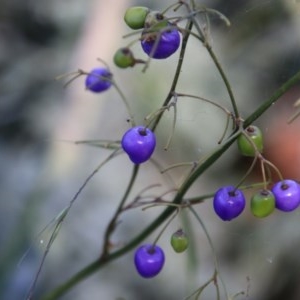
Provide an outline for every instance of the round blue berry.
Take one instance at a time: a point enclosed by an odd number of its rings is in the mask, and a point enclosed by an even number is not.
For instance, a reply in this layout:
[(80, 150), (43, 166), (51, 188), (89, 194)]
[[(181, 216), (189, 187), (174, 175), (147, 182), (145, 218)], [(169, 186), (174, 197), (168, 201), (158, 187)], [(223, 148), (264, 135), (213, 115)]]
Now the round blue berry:
[[(180, 43), (180, 35), (177, 29), (170, 29), (170, 30), (148, 34), (146, 33), (142, 35), (141, 45), (144, 52), (150, 56), (156, 59), (164, 59), (170, 56), (176, 52), (179, 47)], [(159, 38), (158, 44), (155, 42)], [(152, 54), (152, 50), (155, 52)], [(155, 47), (155, 50), (152, 49)]]
[(123, 136), (121, 143), (123, 150), (126, 152), (133, 163), (138, 164), (142, 163), (148, 160), (152, 155), (156, 145), (156, 138), (154, 133), (149, 129), (143, 126), (137, 126), (129, 129)]
[(100, 68), (95, 68), (92, 70), (90, 72), (86, 77), (85, 84), (86, 88), (91, 91), (94, 92), (98, 93), (107, 90), (111, 85), (112, 75), (109, 70), (105, 68), (99, 67)]
[(221, 188), (216, 192), (214, 196), (213, 203), (214, 209), (216, 213), (221, 219), (225, 221), (229, 221), (235, 218), (241, 214), (245, 207), (246, 202), (245, 199), (244, 195), (242, 191), (232, 186), (226, 186)]
[(275, 197), (275, 205), (277, 209), (287, 212), (295, 210), (299, 205), (300, 203), (300, 188), (299, 184), (295, 181), (293, 180), (287, 179), (282, 181), (278, 182), (273, 186), (272, 191)]
[(150, 244), (146, 244), (141, 246), (136, 250), (134, 257), (134, 261), (137, 272), (143, 277), (146, 278), (150, 278), (156, 276), (162, 269), (164, 265), (165, 260), (165, 256), (163, 251), (159, 246)]

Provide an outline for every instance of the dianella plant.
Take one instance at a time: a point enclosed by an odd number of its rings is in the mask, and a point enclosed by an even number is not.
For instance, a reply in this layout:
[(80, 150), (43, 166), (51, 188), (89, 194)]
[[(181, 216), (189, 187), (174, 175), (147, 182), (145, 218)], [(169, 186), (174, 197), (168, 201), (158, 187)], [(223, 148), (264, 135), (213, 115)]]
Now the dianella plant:
[[(45, 292), (41, 299), (46, 300), (58, 299), (96, 272), (103, 272), (108, 264), (122, 256), (129, 255), (136, 275), (149, 280), (161, 274), (167, 266), (169, 255), (178, 255), (178, 259), (183, 258), (179, 253), (187, 252), (196, 237), (192, 234), (196, 229), (190, 230), (183, 225), (171, 235), (167, 233), (171, 223), (183, 216), (193, 219), (205, 237), (213, 258), (212, 274), (196, 287), (188, 291), (185, 299), (199, 299), (208, 287), (215, 289), (215, 300), (241, 298), (246, 292), (232, 291), (230, 285), (226, 283), (226, 270), (222, 271), (214, 243), (214, 238), (198, 213), (197, 208), (204, 202), (211, 207), (217, 221), (234, 223), (237, 218), (243, 218), (245, 210), (256, 220), (267, 217), (280, 211), (289, 212), (296, 210), (300, 203), (300, 186), (296, 178), (285, 178), (282, 171), (264, 155), (264, 132), (255, 122), (290, 89), (300, 81), (300, 71), (294, 73), (286, 82), (274, 89), (273, 94), (259, 103), (256, 108), (245, 113), (242, 103), (235, 98), (234, 89), (223, 63), (214, 48), (214, 24), (228, 28), (234, 26), (222, 11), (206, 6), (195, 0), (185, 0), (175, 2), (162, 10), (155, 10), (142, 6), (133, 6), (124, 11), (124, 20), (128, 29), (122, 44), (111, 56), (111, 61), (103, 61), (100, 57), (92, 70), (82, 69), (60, 76), (58, 82), (66, 85), (75, 84), (77, 77), (85, 78), (83, 89), (87, 92), (101, 95), (111, 89), (115, 89), (127, 114), (127, 125), (119, 139), (76, 142), (106, 149), (109, 153), (106, 159), (94, 169), (70, 199), (69, 205), (52, 221), (53, 230), (26, 299), (33, 299), (39, 284), (39, 276), (42, 269), (46, 267), (45, 263), (57, 236), (74, 204), (93, 177), (102, 171), (103, 166), (108, 167), (113, 160), (121, 155), (130, 162), (132, 169), (127, 178), (128, 185), (121, 195), (116, 195), (120, 200), (106, 227), (98, 257), (52, 290)], [(220, 111), (223, 122), (220, 126), (220, 137), (212, 142), (214, 149), (206, 153), (200, 153), (191, 161), (186, 162), (178, 161), (171, 165), (164, 166), (156, 162), (156, 151), (160, 150), (160, 158), (168, 157), (169, 148), (175, 138), (180, 126), (177, 116), (188, 99), (195, 102), (200, 106), (211, 106)], [(139, 99), (129, 99), (121, 88), (111, 67), (112, 65), (122, 72), (132, 71), (142, 80), (144, 75), (155, 71), (158, 64), (164, 65), (169, 58), (176, 59), (176, 64), (169, 76), (172, 80), (167, 94), (160, 100), (160, 104), (146, 115), (138, 115), (132, 111), (132, 103)], [(183, 92), (177, 83), (185, 77), (198, 75), (182, 72), (190, 42), (206, 52), (211, 68), (217, 70), (219, 83), (226, 92), (227, 106), (221, 101), (210, 99), (200, 94)], [(250, 162), (249, 166), (240, 178), (230, 183), (224, 175), (224, 182), (209, 193), (201, 194), (192, 197), (188, 196), (194, 184), (200, 182), (206, 172), (217, 162), (222, 161), (224, 154), (233, 150)], [(155, 194), (153, 187), (146, 184), (138, 195), (133, 195), (132, 191), (141, 173), (141, 169), (148, 165), (152, 165), (160, 176), (168, 176), (169, 171), (184, 168), (183, 177), (172, 186), (163, 186), (164, 192)], [(120, 222), (123, 212), (141, 210), (145, 214), (157, 207), (163, 208), (146, 226), (137, 225), (138, 229), (136, 234), (119, 244), (112, 245), (111, 236), (124, 225)], [(160, 124), (167, 114), (172, 121), (167, 138), (163, 141), (159, 136)], [(174, 251), (167, 254), (160, 241), (167, 239)], [(295, 114), (287, 121), (293, 122), (298, 116), (296, 101)], [(143, 195), (150, 189), (152, 193), (150, 197)], [(253, 181), (253, 171), (257, 175)], [(199, 68), (203, 77), (204, 70)]]

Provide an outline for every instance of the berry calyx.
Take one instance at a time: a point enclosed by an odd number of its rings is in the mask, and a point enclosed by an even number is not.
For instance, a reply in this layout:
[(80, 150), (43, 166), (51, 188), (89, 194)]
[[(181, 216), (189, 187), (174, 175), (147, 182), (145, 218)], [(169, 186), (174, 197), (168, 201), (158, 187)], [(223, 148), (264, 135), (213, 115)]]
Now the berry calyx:
[(252, 196), (250, 204), (250, 208), (253, 215), (257, 217), (261, 218), (265, 217), (269, 215), (274, 211), (275, 207), (275, 197), (274, 195), (271, 191), (267, 190), (262, 190)]
[(149, 8), (140, 6), (135, 6), (127, 9), (124, 16), (124, 20), (127, 25), (132, 29), (137, 30), (135, 29), (140, 29), (144, 28), (145, 21), (146, 17), (150, 10)]
[[(263, 136), (261, 131), (257, 126), (251, 125), (245, 129), (244, 134), (239, 135), (237, 139), (238, 148), (241, 154), (245, 156), (254, 157), (256, 153), (255, 151), (255, 147), (252, 145), (254, 144), (259, 152), (261, 153), (263, 150)], [(251, 139), (253, 143), (253, 144), (248, 140)], [(245, 135), (246, 133), (247, 137)]]
[(154, 151), (156, 144), (156, 138), (154, 133), (149, 129), (143, 126), (137, 126), (129, 129), (123, 136), (121, 143), (123, 150), (126, 152), (133, 163), (138, 164), (142, 163), (146, 161), (150, 158)]
[(287, 212), (295, 210), (299, 205), (300, 203), (300, 186), (296, 181), (288, 179), (285, 180), (281, 181), (280, 181), (275, 184), (272, 189), (272, 191), (275, 197), (275, 205), (277, 209)]
[(99, 67), (100, 68), (95, 68), (91, 70), (89, 74), (86, 76), (85, 83), (86, 88), (91, 91), (97, 93), (104, 91), (108, 89), (109, 89), (112, 84), (112, 75), (108, 69), (107, 68)]
[(178, 253), (184, 252), (188, 247), (189, 243), (189, 239), (186, 233), (181, 229), (180, 229), (171, 235), (171, 245), (174, 251)]
[(119, 67), (122, 68), (133, 67), (135, 64), (135, 59), (130, 49), (128, 48), (120, 48), (115, 54), (113, 59), (115, 64)]
[(143, 51), (149, 56), (156, 59), (164, 59), (170, 56), (176, 52), (180, 45), (180, 36), (179, 31), (175, 28), (171, 28), (173, 29), (148, 33), (144, 32), (142, 35), (141, 44)]
[(148, 13), (146, 18), (145, 21), (144, 27), (148, 29), (154, 30), (158, 30), (166, 27), (169, 25), (168, 21), (165, 16), (158, 11), (152, 11)]
[(146, 278), (151, 278), (159, 274), (162, 269), (164, 265), (165, 260), (165, 256), (163, 251), (159, 246), (150, 244), (146, 244), (141, 246), (136, 250), (134, 257), (134, 261), (137, 272), (143, 277)]
[(229, 221), (235, 218), (241, 214), (245, 207), (245, 203), (246, 203), (244, 195), (242, 191), (238, 189), (237, 189), (233, 186), (226, 186), (221, 188), (216, 192), (214, 196), (213, 203), (214, 209), (216, 213), (221, 219), (225, 221)]

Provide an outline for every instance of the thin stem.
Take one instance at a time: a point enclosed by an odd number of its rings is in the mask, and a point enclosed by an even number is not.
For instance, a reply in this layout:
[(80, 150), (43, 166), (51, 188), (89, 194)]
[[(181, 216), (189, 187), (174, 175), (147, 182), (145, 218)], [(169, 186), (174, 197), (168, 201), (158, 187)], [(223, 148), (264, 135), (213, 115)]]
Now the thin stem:
[[(191, 14), (191, 19), (194, 25), (200, 36), (204, 39), (203, 43), (217, 68), (220, 75), (225, 85), (232, 105), (234, 113), (236, 119), (239, 119), (239, 113), (230, 83), (222, 67), (213, 50), (210, 44), (208, 43), (207, 38), (197, 21), (195, 17)], [(189, 12), (190, 13), (193, 11), (194, 7), (193, 8), (193, 9), (188, 5), (186, 5)], [(194, 6), (194, 2), (193, 5)]]
[(49, 254), (50, 249), (58, 234), (63, 220), (66, 216), (67, 212), (67, 209), (66, 209), (60, 214), (60, 218), (59, 220), (55, 225), (55, 227), (46, 246), (46, 248), (43, 254), (42, 259), (40, 263), (34, 279), (31, 285), (27, 297), (26, 295), (26, 300), (28, 300), (32, 299), (33, 294), (39, 277), (48, 254)]
[(235, 117), (237, 120), (240, 117), (238, 109), (232, 89), (228, 79), (222, 67), (213, 50), (211, 46), (209, 45), (206, 46), (206, 47), (219, 72), (225, 85), (231, 102), (233, 109)]
[(288, 120), (287, 123), (290, 124), (298, 117), (299, 117), (300, 113), (300, 111), (295, 112)]
[(209, 8), (205, 8), (205, 12), (213, 14), (216, 14), (225, 24), (225, 25), (229, 27), (230, 25), (231, 27), (231, 23), (229, 19), (223, 14), (217, 10)]
[(191, 205), (193, 205), (204, 202), (207, 199), (209, 199), (213, 197), (214, 195), (214, 193), (212, 193), (208, 194), (202, 195), (198, 197), (189, 198), (185, 199), (184, 198), (182, 202), (189, 203)]
[(199, 288), (190, 295), (189, 296), (184, 298), (184, 300), (188, 300), (192, 298), (194, 296), (196, 297), (193, 299), (199, 299), (199, 297), (203, 291), (207, 286), (213, 282), (214, 282), (214, 276), (213, 276), (208, 280)]
[(161, 236), (162, 236), (163, 233), (172, 221), (178, 214), (179, 212), (179, 208), (177, 208), (176, 212), (175, 212), (165, 225), (159, 233), (155, 239), (153, 243), (153, 245), (157, 245), (156, 244)]
[(235, 185), (235, 189), (238, 189), (239, 187), (246, 179), (252, 172), (256, 163), (258, 157), (256, 156), (258, 155), (256, 155), (253, 160), (250, 167), (239, 182), (237, 182), (239, 183)]
[[(151, 113), (144, 118), (147, 123), (146, 126), (148, 128), (150, 127), (151, 123), (155, 121), (157, 117), (158, 116), (164, 112), (165, 110), (169, 110), (172, 106), (173, 107), (175, 111), (176, 107), (176, 100), (171, 100), (173, 101), (168, 101), (170, 102), (166, 105), (161, 107), (157, 110)], [(176, 112), (174, 112), (175, 116), (174, 117), (176, 121)]]
[(100, 260), (105, 260), (109, 252), (109, 241), (111, 233), (114, 231), (116, 225), (116, 221), (119, 215), (122, 211), (123, 207), (130, 192), (132, 188), (139, 170), (139, 165), (134, 165), (133, 171), (130, 180), (129, 184), (128, 184), (125, 192), (120, 202), (114, 215), (110, 221), (107, 227), (104, 237), (104, 242), (101, 257), (100, 255)]
[(281, 181), (285, 180), (284, 179), (281, 173), (277, 167), (272, 163), (269, 161), (265, 159), (264, 158), (264, 163), (270, 166), (270, 167), (274, 169), (278, 176)]
[(213, 255), (215, 270), (215, 274), (218, 275), (219, 278), (223, 287), (224, 292), (226, 296), (226, 299), (230, 299), (229, 298), (225, 284), (220, 274), (219, 267), (219, 265), (216, 253), (214, 246), (207, 229), (202, 220), (196, 212), (193, 207), (190, 206), (188, 207), (201, 226), (209, 243)]
[[(168, 218), (173, 212), (176, 208), (172, 206), (168, 206), (151, 224), (142, 231), (126, 245), (120, 249), (114, 252), (109, 254), (103, 259), (98, 259), (87, 266), (72, 277), (64, 283), (59, 286), (47, 295), (40, 300), (52, 300), (56, 299), (64, 294), (73, 287), (81, 281), (99, 269), (103, 267), (106, 263), (114, 260), (128, 252), (138, 245), (142, 241)], [(230, 146), (234, 141), (237, 136), (237, 133), (230, 138), (221, 146), (202, 164), (196, 169), (181, 187), (178, 191), (173, 200), (173, 204), (180, 204), (185, 194), (196, 179), (210, 167)]]
[(264, 185), (264, 190), (267, 190), (267, 183), (265, 170), (264, 161), (263, 159), (260, 160), (261, 166), (262, 177)]
[(44, 252), (42, 259), (40, 263), (36, 274), (32, 284), (29, 290), (28, 294), (26, 298), (28, 300), (32, 299), (32, 297), (37, 281), (42, 270), (42, 268), (46, 260), (47, 256), (54, 241), (59, 232), (59, 230), (68, 213), (72, 207), (75, 202), (78, 198), (82, 191), (90, 181), (98, 172), (102, 167), (105, 164), (113, 158), (117, 154), (118, 150), (116, 150), (110, 154), (104, 161), (100, 163), (96, 169), (86, 178), (84, 182), (78, 190), (74, 196), (69, 203), (69, 204), (60, 214), (54, 229), (47, 244), (46, 249)]
[(130, 106), (125, 96), (119, 87), (116, 83), (117, 82), (113, 81), (113, 84), (121, 98), (126, 108), (129, 115), (130, 119), (131, 126), (135, 126), (135, 123), (131, 108), (130, 107)]
[(161, 13), (163, 15), (168, 11), (173, 8), (176, 10), (178, 10), (183, 4), (179, 2), (174, 3), (165, 8)]
[(228, 129), (230, 122), (230, 116), (228, 115), (226, 119), (226, 122), (224, 130), (222, 135), (218, 142), (218, 144), (221, 144), (223, 141), (226, 135), (226, 133)]
[[(181, 70), (184, 58), (188, 40), (190, 35), (189, 31), (191, 31), (193, 24), (190, 20), (186, 26), (186, 30), (187, 30), (184, 35), (182, 40), (182, 44), (176, 69), (174, 77), (172, 83), (169, 93), (164, 101), (163, 105), (161, 106), (166, 106), (169, 102), (173, 96), (173, 92), (175, 91), (181, 72)], [(151, 130), (154, 131), (159, 123), (161, 118), (163, 115), (164, 111), (163, 110), (157, 117), (153, 123)]]
[(217, 107), (227, 114), (227, 115), (231, 116), (231, 112), (229, 110), (218, 103), (214, 101), (207, 99), (206, 98), (194, 95), (180, 93), (176, 93), (176, 96), (179, 97), (185, 97), (197, 99), (208, 103)]
[(300, 71), (299, 71), (292, 77), (287, 81), (278, 89), (275, 92), (269, 99), (265, 101), (249, 116), (248, 116), (244, 122), (244, 128), (248, 127), (250, 125), (263, 114), (266, 110), (277, 102), (283, 94), (284, 94), (292, 87), (300, 81)]
[(97, 260), (92, 263), (83, 269), (79, 272), (73, 277), (69, 280), (55, 289), (44, 297), (42, 297), (42, 300), (52, 300), (57, 299), (81, 281), (86, 278), (86, 274), (91, 274), (93, 273), (110, 261), (112, 259), (108, 259), (104, 260)]
[(171, 132), (169, 136), (166, 144), (164, 148), (165, 151), (167, 151), (169, 147), (173, 136), (175, 131), (175, 127), (177, 118), (177, 108), (176, 104), (174, 105), (172, 105), (174, 111), (174, 115), (173, 119)]
[(195, 162), (183, 162), (179, 163), (171, 165), (164, 169), (160, 171), (162, 175), (164, 173), (165, 173), (170, 170), (176, 168), (180, 167), (193, 166), (195, 165)]
[[(108, 255), (105, 259), (100, 260), (98, 259), (88, 265), (64, 283), (59, 286), (47, 295), (40, 299), (45, 300), (52, 300), (56, 299), (64, 294), (77, 284), (101, 268), (107, 263), (116, 259), (130, 251), (135, 247), (159, 226), (165, 221), (176, 208), (172, 207), (167, 207), (155, 220), (122, 248)], [(197, 167), (196, 169), (181, 187), (178, 191), (173, 200), (173, 203), (180, 203), (184, 196), (191, 186), (209, 167), (213, 165), (232, 144), (240, 133), (234, 133), (223, 145), (219, 146), (215, 152), (211, 154), (205, 162)], [(300, 81), (300, 71), (299, 71), (279, 88), (270, 98), (261, 104), (244, 122), (244, 128), (252, 124), (257, 119), (288, 90), (298, 82)], [(177, 67), (178, 72), (174, 80), (178, 79), (181, 67)], [(173, 95), (169, 95), (166, 99), (165, 103), (167, 104)], [(183, 44), (187, 42), (187, 36), (184, 37)], [(159, 122), (159, 118), (158, 118), (154, 127), (155, 128)], [(181, 52), (181, 59), (183, 59), (183, 55)], [(190, 28), (192, 25), (190, 22), (189, 24)], [(178, 64), (181, 65), (182, 61)]]

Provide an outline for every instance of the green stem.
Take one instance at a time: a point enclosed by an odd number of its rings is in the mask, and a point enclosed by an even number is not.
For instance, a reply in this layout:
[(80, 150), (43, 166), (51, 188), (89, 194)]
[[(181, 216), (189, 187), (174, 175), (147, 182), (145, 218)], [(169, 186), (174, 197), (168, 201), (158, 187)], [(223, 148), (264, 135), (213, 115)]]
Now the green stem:
[[(134, 247), (151, 232), (158, 226), (154, 224), (153, 228), (150, 229), (149, 233), (145, 231), (142, 239), (138, 239), (134, 242), (111, 254), (107, 254), (107, 252), (104, 248), (101, 258), (89, 265), (78, 273), (64, 284), (59, 287), (42, 299), (48, 300), (51, 299), (56, 299), (63, 294), (80, 281), (91, 274), (98, 269), (102, 267), (105, 263), (114, 259), (122, 255)], [(180, 54), (175, 74), (170, 91), (164, 102), (163, 106), (166, 106), (172, 97), (178, 82), (181, 71), (183, 61), (188, 39), (192, 28), (192, 22), (188, 22), (187, 27), (186, 25), (187, 30), (183, 38), (182, 43)], [(163, 110), (155, 120), (152, 126), (152, 130), (154, 131), (158, 124), (163, 114)], [(169, 216), (170, 212), (165, 216), (164, 214), (161, 218), (160, 224)], [(110, 226), (114, 221), (114, 217), (108, 226), (107, 231), (110, 231)], [(107, 239), (107, 232), (106, 233), (105, 240)], [(171, 211), (173, 212), (174, 207)], [(119, 92), (121, 91), (117, 89)], [(127, 102), (124, 103), (127, 104)]]
[[(229, 298), (225, 283), (223, 280), (223, 279), (220, 274), (219, 265), (216, 252), (214, 246), (207, 229), (202, 220), (194, 209), (193, 207), (189, 206), (189, 209), (197, 220), (201, 226), (209, 243), (212, 253), (214, 261), (215, 269), (215, 276), (216, 274), (219, 278), (221, 282), (227, 300), (229, 299)], [(217, 287), (217, 292), (219, 296), (219, 293), (218, 289)]]
[(269, 99), (262, 103), (260, 107), (257, 109), (249, 116), (247, 118), (244, 122), (243, 127), (245, 128), (252, 124), (255, 120), (259, 118), (267, 109), (278, 101), (283, 94), (284, 94), (292, 87), (300, 81), (300, 71), (299, 71), (292, 77), (281, 86)]
[[(146, 228), (138, 235), (133, 239), (124, 247), (104, 257), (100, 260), (98, 259), (77, 273), (77, 274), (54, 290), (43, 298), (40, 300), (52, 300), (56, 299), (64, 294), (74, 286), (81, 281), (102, 267), (107, 263), (119, 257), (128, 252), (138, 245), (151, 233), (167, 219), (177, 208), (173, 206), (168, 206), (156, 219)], [(182, 200), (185, 194), (196, 179), (214, 163), (230, 146), (234, 141), (237, 136), (237, 133), (223, 145), (208, 158), (203, 164), (199, 165), (195, 171), (186, 181), (178, 191), (173, 201), (174, 204), (179, 204)]]
[(103, 267), (106, 263), (110, 261), (112, 259), (107, 259), (109, 260), (97, 260), (86, 267), (79, 272), (69, 280), (55, 289), (44, 297), (42, 297), (42, 300), (52, 300), (57, 299), (64, 294), (78, 283), (85, 279), (87, 276), (87, 274), (91, 274), (98, 270), (99, 268)]
[(206, 45), (206, 48), (215, 64), (220, 74), (225, 85), (233, 108), (234, 114), (236, 119), (239, 119), (239, 113), (235, 99), (233, 93), (231, 86), (227, 77), (222, 67), (210, 45)]
[[(193, 24), (190, 20), (186, 25), (186, 29), (185, 34), (182, 40), (182, 44), (179, 56), (179, 58), (175, 73), (170, 90), (162, 106), (167, 106), (169, 102), (173, 96), (173, 92), (175, 91), (179, 78), (180, 75), (185, 53), (186, 48), (187, 44)], [(157, 117), (153, 123), (151, 130), (152, 129), (154, 132), (160, 120), (163, 115), (164, 111), (162, 111)]]
[[(110, 254), (101, 260), (98, 259), (80, 271), (67, 281), (42, 298), (42, 300), (52, 300), (56, 299), (64, 294), (78, 283), (86, 278), (101, 268), (107, 263), (125, 254), (134, 248), (159, 226), (165, 221), (176, 208), (172, 206), (169, 206), (147, 227), (138, 235), (122, 248)], [(218, 160), (222, 155), (231, 145), (235, 140), (240, 132), (237, 132), (213, 153), (209, 156), (207, 160), (197, 167), (195, 170), (178, 191), (173, 200), (173, 203), (177, 204), (181, 202), (184, 196), (196, 179)], [(267, 100), (245, 120), (244, 125), (246, 127), (248, 126), (258, 118), (290, 88), (298, 82), (300, 81), (300, 71), (299, 71), (276, 91), (271, 97)]]
[[(236, 103), (231, 86), (227, 77), (222, 67), (213, 50), (210, 44), (208, 43), (207, 38), (194, 16), (190, 16), (196, 29), (200, 35), (204, 40), (204, 43), (203, 43), (217, 68), (220, 75), (225, 85), (232, 105), (234, 113), (236, 119), (239, 119), (239, 112)], [(191, 10), (190, 6), (188, 9)]]
[(105, 259), (109, 254), (109, 241), (111, 233), (114, 231), (117, 219), (122, 210), (125, 203), (132, 188), (138, 173), (139, 167), (139, 165), (134, 165), (133, 171), (131, 176), (130, 181), (124, 194), (122, 198), (114, 215), (110, 221), (108, 225), (104, 236), (104, 240), (102, 253), (100, 257), (100, 261)]
[(115, 88), (120, 96), (125, 106), (127, 111), (130, 118), (130, 122), (133, 127), (135, 126), (134, 115), (133, 117), (132, 111), (128, 102), (124, 94), (120, 88), (114, 80), (113, 83), (113, 84)]

